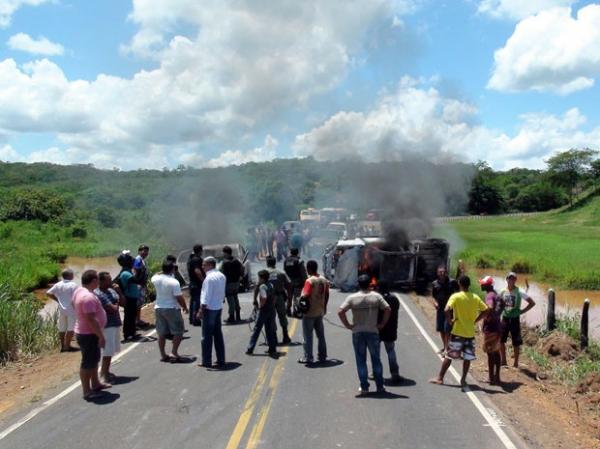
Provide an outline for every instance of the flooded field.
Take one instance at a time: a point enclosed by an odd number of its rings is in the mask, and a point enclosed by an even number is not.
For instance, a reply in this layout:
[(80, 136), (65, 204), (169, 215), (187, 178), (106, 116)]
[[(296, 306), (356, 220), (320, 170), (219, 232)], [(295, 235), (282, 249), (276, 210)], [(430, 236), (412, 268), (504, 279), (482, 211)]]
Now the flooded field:
[[(554, 288), (552, 286), (537, 282), (529, 281), (529, 289), (527, 289), (525, 280), (527, 279), (527, 275), (520, 275), (518, 279), (517, 284), (520, 288), (532, 297), (536, 303), (536, 307), (523, 316), (525, 320), (531, 326), (543, 324), (546, 318), (548, 291), (551, 287), (555, 292), (556, 302), (556, 313), (560, 315), (581, 313), (584, 301), (586, 298), (590, 300), (590, 332), (596, 339), (600, 339), (600, 291), (572, 290), (566, 290)], [(505, 278), (506, 273), (502, 271), (485, 269), (477, 271), (478, 276), (490, 275), (494, 277), (497, 292), (502, 289), (506, 284)]]

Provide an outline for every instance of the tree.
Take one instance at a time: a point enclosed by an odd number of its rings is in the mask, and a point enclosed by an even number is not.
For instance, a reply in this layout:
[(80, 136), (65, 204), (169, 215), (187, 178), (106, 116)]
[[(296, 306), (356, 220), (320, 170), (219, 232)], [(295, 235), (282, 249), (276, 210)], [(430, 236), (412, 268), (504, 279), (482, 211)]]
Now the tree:
[(547, 182), (543, 182), (530, 185), (524, 188), (515, 199), (513, 204), (516, 209), (526, 212), (545, 211), (563, 206), (567, 201), (566, 196), (561, 188), (551, 185)]
[(593, 156), (598, 152), (585, 147), (583, 150), (573, 149), (556, 154), (546, 161), (548, 168), (549, 179), (552, 184), (566, 188), (569, 199), (569, 204), (572, 206), (580, 183), (584, 176), (589, 172)]

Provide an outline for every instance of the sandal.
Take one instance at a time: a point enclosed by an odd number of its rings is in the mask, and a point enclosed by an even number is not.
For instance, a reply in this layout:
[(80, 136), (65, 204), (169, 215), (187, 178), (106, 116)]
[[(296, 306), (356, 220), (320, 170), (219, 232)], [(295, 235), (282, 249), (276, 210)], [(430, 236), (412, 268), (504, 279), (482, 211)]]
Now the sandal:
[(164, 356), (166, 357), (161, 357), (160, 360), (162, 362), (172, 362), (172, 358), (169, 356)]
[(102, 383), (97, 387), (92, 389), (93, 392), (99, 392), (106, 389), (109, 389), (113, 386), (110, 384), (106, 383)]
[(182, 357), (178, 356), (170, 356), (170, 362), (173, 363), (184, 363), (185, 361), (186, 360)]
[(86, 401), (90, 401), (102, 397), (103, 395), (101, 391), (93, 391), (83, 396), (83, 399)]

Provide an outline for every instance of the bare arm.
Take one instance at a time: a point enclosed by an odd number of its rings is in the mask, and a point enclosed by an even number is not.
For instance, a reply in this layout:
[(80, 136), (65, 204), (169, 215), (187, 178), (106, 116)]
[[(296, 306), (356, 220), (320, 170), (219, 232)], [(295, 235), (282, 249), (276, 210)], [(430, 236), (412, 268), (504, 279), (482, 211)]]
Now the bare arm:
[(391, 315), (391, 308), (387, 307), (389, 308), (384, 309), (384, 312), (383, 317), (381, 323), (378, 324), (377, 328), (380, 330), (384, 328), (388, 321)]
[(533, 299), (529, 297), (526, 297), (525, 300), (528, 304), (527, 305), (524, 309), (521, 310), (521, 314), (525, 314), (535, 306), (535, 303)]
[(85, 313), (84, 316), (89, 325), (92, 329), (99, 340), (99, 347), (104, 349), (105, 343), (104, 335), (100, 325), (94, 313)]
[(352, 330), (354, 326), (354, 325), (349, 323), (346, 313), (347, 311), (348, 310), (340, 309), (339, 308), (338, 315), (342, 323), (347, 329)]

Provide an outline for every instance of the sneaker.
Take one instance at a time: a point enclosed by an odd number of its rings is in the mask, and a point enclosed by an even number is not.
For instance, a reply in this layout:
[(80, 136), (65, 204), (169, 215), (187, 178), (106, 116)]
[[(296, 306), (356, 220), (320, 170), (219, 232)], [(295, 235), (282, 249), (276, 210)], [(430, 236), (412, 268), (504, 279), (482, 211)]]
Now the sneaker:
[(390, 381), (394, 384), (401, 384), (404, 380), (405, 379), (401, 376), (397, 374), (393, 375), (392, 374)]
[(302, 358), (298, 360), (298, 363), (307, 365), (315, 363), (314, 362), (312, 359)]
[(268, 356), (274, 359), (278, 359), (279, 357), (279, 353), (276, 351), (269, 351), (268, 354)]
[(252, 355), (253, 353), (253, 349), (249, 348), (248, 348), (245, 353), (247, 355)]
[(363, 397), (368, 395), (369, 391), (368, 389), (359, 388), (358, 391), (357, 397)]
[(381, 395), (382, 394), (386, 394), (387, 392), (387, 390), (383, 387), (379, 388), (377, 388), (376, 393)]

